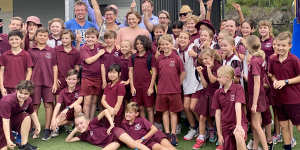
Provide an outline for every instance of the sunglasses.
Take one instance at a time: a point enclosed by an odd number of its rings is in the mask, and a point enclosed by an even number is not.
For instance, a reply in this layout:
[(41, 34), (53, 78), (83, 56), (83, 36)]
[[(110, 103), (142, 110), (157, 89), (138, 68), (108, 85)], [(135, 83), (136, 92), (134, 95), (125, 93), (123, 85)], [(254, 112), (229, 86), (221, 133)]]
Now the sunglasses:
[(185, 16), (187, 16), (188, 13), (180, 13), (179, 15), (180, 17)]

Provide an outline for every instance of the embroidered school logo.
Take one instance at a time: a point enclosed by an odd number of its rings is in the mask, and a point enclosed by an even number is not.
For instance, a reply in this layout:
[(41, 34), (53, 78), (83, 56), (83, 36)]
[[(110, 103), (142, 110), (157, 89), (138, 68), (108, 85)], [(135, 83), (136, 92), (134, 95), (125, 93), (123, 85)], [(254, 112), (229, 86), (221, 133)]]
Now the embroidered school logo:
[(266, 42), (265, 47), (270, 48), (268, 47), (272, 47), (272, 43), (267, 43)]
[(117, 51), (115, 51), (114, 54), (115, 57), (118, 57), (119, 56), (119, 52)]
[(141, 125), (139, 123), (135, 125), (135, 130), (138, 131), (141, 129)]
[(232, 94), (230, 96), (230, 101), (235, 101), (235, 96), (236, 95)]
[(50, 52), (47, 52), (45, 55), (45, 56), (47, 59), (51, 59), (52, 57)]
[(75, 98), (79, 98), (79, 94), (76, 92), (74, 96)]
[(93, 136), (94, 132), (92, 131), (90, 131), (90, 136)]
[(170, 67), (175, 67), (175, 61), (173, 60), (171, 60), (169, 64)]

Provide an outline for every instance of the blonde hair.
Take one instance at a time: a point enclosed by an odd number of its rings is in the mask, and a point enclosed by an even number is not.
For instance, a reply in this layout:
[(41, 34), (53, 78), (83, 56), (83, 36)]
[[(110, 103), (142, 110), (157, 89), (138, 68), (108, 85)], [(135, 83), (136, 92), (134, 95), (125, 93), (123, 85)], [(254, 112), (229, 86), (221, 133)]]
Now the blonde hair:
[(219, 35), (222, 34), (225, 36), (223, 37), (228, 36), (233, 37), (233, 36), (229, 31), (225, 30), (221, 30), (219, 33)]
[(289, 42), (288, 44), (290, 44), (292, 43), (292, 34), (288, 31), (284, 31), (286, 32), (282, 32), (276, 37), (277, 43), (278, 41), (287, 40), (288, 38)]
[[(219, 62), (220, 64), (222, 62), (222, 58), (221, 57), (217, 52), (216, 50), (208, 48), (204, 49), (200, 52), (200, 58), (198, 59), (203, 59), (201, 58), (205, 55), (207, 55), (211, 57), (215, 60)], [(200, 61), (201, 63), (201, 60)]]
[(200, 34), (205, 31), (208, 32), (210, 38), (213, 40), (214, 36), (214, 33), (211, 31), (213, 30), (211, 30), (207, 27), (205, 26), (203, 30), (200, 31)]
[(21, 17), (15, 16), (17, 17), (13, 17), (10, 19), (10, 23), (12, 20), (16, 20), (19, 21), (23, 23), (23, 19)]
[(262, 20), (260, 21), (259, 22), (259, 27), (263, 26), (267, 26), (269, 29), (269, 35), (272, 37), (274, 37), (272, 26), (272, 23), (270, 21), (266, 20)]
[(131, 111), (135, 112), (139, 112), (139, 107), (137, 103), (135, 102), (131, 102), (127, 104), (126, 107), (125, 112)]
[(174, 44), (173, 41), (173, 37), (169, 34), (165, 34), (160, 37), (158, 42), (159, 44), (160, 45), (162, 41), (166, 41), (172, 44)]
[(234, 47), (235, 45), (235, 41), (233, 37), (229, 36), (224, 36), (223, 41), (225, 41)]
[(246, 40), (246, 46), (249, 52), (252, 56), (258, 56), (263, 58), (264, 60), (265, 58), (265, 54), (263, 50), (261, 50), (261, 44), (260, 40), (257, 36), (253, 35), (249, 35), (247, 39)]
[(131, 50), (133, 48), (129, 40), (123, 40), (119, 43), (127, 43), (129, 46)]
[(186, 22), (190, 21), (194, 21), (196, 25), (199, 21), (199, 17), (194, 15), (192, 15), (190, 16), (186, 19)]
[(234, 79), (235, 74), (234, 73), (234, 69), (229, 65), (223, 65), (225, 66), (221, 66), (217, 71), (218, 76), (226, 76), (230, 78), (230, 79)]
[(190, 40), (190, 34), (189, 33), (185, 31), (182, 31), (178, 34), (181, 35), (179, 34), (184, 34), (188, 35), (188, 36)]

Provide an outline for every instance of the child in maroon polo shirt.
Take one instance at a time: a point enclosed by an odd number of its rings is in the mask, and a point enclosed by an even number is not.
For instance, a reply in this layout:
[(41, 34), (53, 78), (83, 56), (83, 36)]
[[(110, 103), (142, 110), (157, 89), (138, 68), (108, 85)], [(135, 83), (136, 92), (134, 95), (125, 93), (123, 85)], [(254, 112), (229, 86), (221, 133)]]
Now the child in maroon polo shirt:
[(80, 88), (78, 84), (79, 80), (79, 74), (77, 70), (73, 69), (72, 69), (68, 71), (67, 76), (65, 79), (67, 83), (68, 86), (60, 91), (59, 98), (57, 101), (53, 114), (51, 124), (52, 133), (51, 136), (53, 137), (58, 136), (59, 132), (58, 131), (59, 127), (63, 125), (72, 123), (74, 120), (75, 116), (79, 116), (77, 115), (82, 112), (81, 104), (82, 102), (82, 97), (79, 97)]
[(217, 71), (220, 66), (221, 68), (221, 62), (222, 60), (215, 50), (211, 49), (203, 49), (200, 54), (201, 62), (203, 65), (203, 67), (198, 65), (197, 70), (198, 72), (200, 77), (199, 77), (202, 84), (204, 88), (199, 96), (198, 101), (195, 108), (195, 112), (198, 113), (199, 117), (199, 135), (193, 147), (193, 149), (198, 149), (202, 147), (205, 143), (205, 138), (206, 120), (208, 124), (208, 129), (213, 131), (208, 131), (214, 133), (214, 136), (210, 136), (210, 141), (216, 141), (216, 137), (214, 140), (215, 132), (215, 130), (213, 124), (213, 117), (215, 113), (213, 109), (211, 107), (212, 100), (211, 100), (216, 90), (219, 89), (219, 84), (217, 81)]
[[(262, 117), (262, 113), (267, 111), (267, 109), (269, 106), (267, 101), (266, 92), (264, 86), (266, 74), (266, 70), (265, 53), (260, 49), (261, 45), (260, 40), (257, 36), (253, 35), (251, 35), (246, 39), (246, 43), (249, 54), (248, 75), (248, 96), (249, 96), (247, 104), (247, 108), (249, 113), (251, 113), (251, 119), (252, 131), (254, 132), (253, 136), (255, 143), (256, 143), (260, 142), (265, 150), (270, 149), (272, 149), (273, 145), (271, 140), (271, 142), (267, 144), (267, 141), (265, 133), (262, 128), (262, 121), (261, 123)], [(257, 148), (257, 144), (252, 147)]]
[(138, 142), (145, 144), (147, 147), (156, 150), (161, 150), (166, 149), (171, 150), (175, 150), (175, 147), (172, 146), (168, 140), (164, 133), (163, 133), (159, 130), (150, 122), (143, 117), (139, 117), (139, 108), (137, 103), (135, 102), (131, 102), (127, 104), (125, 112), (125, 120), (123, 120), (121, 126), (132, 138)]
[(261, 49), (265, 52), (266, 56), (266, 60), (268, 64), (269, 58), (273, 53), (274, 55), (273, 42), (273, 38), (272, 27), (272, 23), (270, 21), (266, 20), (261, 20), (259, 23), (258, 30), (260, 35), (261, 45)]
[(33, 102), (36, 113), (37, 112), (41, 103), (41, 99), (43, 99), (45, 111), (45, 129), (44, 136), (41, 140), (46, 140), (50, 139), (50, 135), (51, 131), (50, 129), (51, 119), (53, 111), (53, 103), (55, 99), (53, 93), (55, 93), (57, 89), (58, 85), (58, 77), (57, 62), (54, 49), (48, 47), (46, 43), (48, 39), (48, 30), (44, 28), (39, 28), (36, 32), (35, 41), (36, 39), (36, 45), (29, 50), (33, 63), (33, 70), (31, 79), (35, 86), (33, 97)]
[(128, 67), (132, 52), (132, 48), (130, 42), (131, 41), (126, 40), (125, 41), (121, 41), (120, 46), (120, 50), (122, 54), (121, 57), (121, 65), (120, 63), (121, 69), (121, 80), (125, 82), (126, 93), (124, 98), (125, 102), (129, 102), (129, 99), (130, 101), (132, 96), (131, 94), (129, 80), (129, 67)]
[[(150, 150), (146, 146), (134, 140), (122, 129), (118, 127), (115, 127), (112, 116), (113, 116), (113, 112), (111, 112), (107, 109), (105, 109), (95, 118), (91, 120), (86, 117), (85, 115), (81, 114), (75, 118), (75, 124), (76, 126), (73, 131), (69, 134), (65, 140), (67, 142), (85, 141), (97, 146), (102, 147), (103, 147), (102, 150), (117, 150), (120, 146), (119, 140), (120, 141), (124, 143), (129, 147), (132, 148), (136, 148), (140, 150)], [(80, 133), (80, 135), (76, 136), (75, 137), (76, 133)], [(104, 124), (101, 122), (108, 122), (108, 124)]]
[[(156, 68), (157, 68), (158, 72), (157, 98), (156, 103), (156, 110), (163, 113), (163, 123), (165, 132), (171, 139), (172, 145), (177, 145), (176, 136), (176, 128), (178, 120), (177, 113), (183, 111), (183, 106), (181, 98), (181, 86), (185, 76), (185, 73), (182, 61), (181, 61), (180, 57), (173, 52), (173, 39), (171, 35), (163, 35), (159, 41), (159, 47), (164, 53), (158, 57)], [(171, 133), (170, 130), (170, 120), (171, 122)]]
[(129, 61), (129, 77), (130, 81), (131, 93), (133, 97), (133, 101), (137, 102), (139, 104), (140, 108), (140, 112), (142, 117), (145, 117), (145, 113), (144, 111), (146, 107), (148, 118), (151, 123), (153, 123), (154, 119), (154, 113), (153, 109), (154, 105), (154, 86), (157, 72), (155, 66), (155, 58), (151, 51), (151, 43), (150, 39), (146, 36), (142, 35), (138, 35), (134, 42), (134, 47), (137, 51), (137, 53), (132, 55)]
[(16, 88), (16, 92), (5, 96), (0, 100), (0, 149), (14, 149), (15, 145), (13, 141), (13, 137), (11, 133), (12, 130), (21, 133), (21, 145), (19, 146), (19, 150), (35, 150), (38, 148), (28, 143), (28, 138), (29, 132), (31, 128), (31, 120), (32, 120), (36, 128), (34, 132), (34, 138), (38, 137), (41, 129), (37, 114), (34, 110), (32, 100), (29, 95), (33, 92), (33, 84), (29, 81), (23, 81), (18, 84)]
[(86, 32), (85, 34), (86, 38), (86, 44), (81, 47), (80, 52), (82, 71), (81, 88), (80, 92), (80, 96), (84, 96), (84, 100), (83, 111), (89, 119), (93, 118), (96, 110), (97, 100), (97, 96), (99, 96), (101, 92), (101, 83), (102, 85), (101, 78), (101, 61), (100, 57), (106, 52), (102, 48), (102, 46), (97, 42), (99, 33), (95, 28), (89, 28)]
[(298, 131), (300, 131), (300, 120), (299, 116), (300, 112), (300, 83), (299, 85), (300, 80), (299, 76), (300, 72), (300, 62), (299, 58), (289, 52), (291, 47), (291, 34), (288, 32), (283, 32), (278, 35), (277, 40), (277, 51), (276, 49), (277, 56), (273, 57), (270, 57), (269, 66), (269, 73), (271, 74), (271, 78), (273, 82), (273, 86), (275, 90), (276, 94), (276, 104), (278, 108), (277, 110), (279, 123), (280, 124), (284, 142), (284, 150), (291, 150), (291, 143), (292, 137), (291, 139), (290, 131), (288, 125), (289, 124), (288, 120), (291, 120), (294, 125), (296, 125)]
[(63, 30), (61, 34), (61, 39), (62, 45), (60, 46), (55, 47), (55, 50), (57, 59), (58, 71), (58, 75), (59, 87), (56, 93), (56, 100), (58, 99), (58, 95), (61, 90), (67, 87), (67, 84), (65, 79), (67, 78), (67, 73), (70, 69), (74, 69), (79, 70), (80, 60), (80, 54), (78, 50), (74, 47), (72, 45), (72, 41), (76, 40), (71, 30)]
[(21, 31), (17, 30), (14, 30), (9, 33), (8, 37), (11, 48), (11, 49), (3, 54), (1, 59), (0, 60), (0, 66), (1, 64), (0, 73), (0, 84), (1, 92), (2, 96), (15, 92), (16, 85), (22, 80), (30, 80), (32, 72), (32, 65), (33, 67), (32, 60), (30, 54), (21, 48), (22, 41), (23, 39), (23, 35)]
[(218, 139), (219, 145), (216, 149), (233, 150), (247, 150), (245, 142), (247, 138), (247, 127), (248, 129), (247, 120), (245, 114), (241, 106), (246, 103), (245, 98), (243, 87), (241, 85), (233, 83), (234, 75), (234, 69), (230, 66), (225, 65), (219, 68), (217, 72), (218, 77), (217, 79), (222, 87), (215, 92), (212, 101), (212, 108), (215, 109), (215, 116), (218, 135)]
[(114, 122), (116, 126), (120, 126), (122, 119), (123, 121), (124, 104), (123, 99), (125, 95), (125, 86), (123, 83), (122, 84), (120, 79), (121, 73), (121, 69), (120, 65), (116, 64), (112, 64), (109, 69), (108, 72), (108, 78), (110, 81), (110, 82), (106, 87), (104, 90), (104, 94), (103, 94), (101, 102), (103, 106), (105, 109), (109, 109), (114, 115)]
[(104, 49), (105, 51), (105, 52), (101, 58), (102, 59), (101, 64), (101, 70), (102, 82), (102, 86), (103, 90), (106, 86), (107, 84), (107, 74), (109, 67), (113, 64), (119, 64), (119, 66), (121, 62), (120, 61), (121, 52), (115, 48), (115, 42), (117, 37), (117, 33), (114, 31), (109, 31), (111, 30), (104, 32), (104, 41), (106, 45)]

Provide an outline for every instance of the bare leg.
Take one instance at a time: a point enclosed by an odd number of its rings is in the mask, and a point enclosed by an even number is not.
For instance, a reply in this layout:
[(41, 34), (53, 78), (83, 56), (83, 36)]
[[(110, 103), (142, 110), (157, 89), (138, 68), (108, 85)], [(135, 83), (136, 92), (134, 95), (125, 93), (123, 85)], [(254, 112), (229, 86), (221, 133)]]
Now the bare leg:
[(53, 103), (45, 103), (44, 101), (45, 113), (46, 111), (45, 116), (45, 127), (46, 129), (50, 129), (50, 127), (53, 111)]
[(145, 112), (145, 108), (142, 106), (139, 107), (140, 111), (140, 116), (145, 118), (146, 117)]
[(190, 107), (190, 109), (194, 115), (194, 116), (199, 122), (199, 117), (198, 113), (195, 112), (195, 107), (198, 101), (198, 99), (196, 98), (191, 98)]
[(146, 146), (142, 144), (137, 142), (130, 137), (127, 133), (124, 133), (120, 135), (119, 140), (126, 144), (128, 147), (134, 149), (134, 148), (138, 148), (140, 150), (150, 150), (150, 149), (146, 147)]
[(167, 148), (169, 150), (176, 150), (176, 148), (170, 143), (168, 139), (165, 138), (161, 140), (160, 144)]
[(8, 150), (6, 145), (5, 147), (1, 148), (1, 150)]
[(170, 112), (171, 122), (171, 133), (175, 135), (176, 135), (176, 129), (178, 121), (178, 118), (177, 113), (173, 112)]
[(154, 121), (154, 114), (153, 107), (148, 107), (146, 108), (147, 110), (148, 115), (148, 119), (153, 125)]
[(290, 145), (291, 143), (291, 137), (289, 127), (289, 121), (287, 120), (285, 121), (279, 121), (280, 126), (282, 131), (283, 141), (284, 141), (284, 145)]
[(24, 145), (28, 143), (28, 137), (31, 126), (31, 119), (28, 115), (27, 118), (26, 116), (22, 122), (21, 127), (21, 132), (20, 130), (21, 134), (21, 145)]
[(289, 129), (291, 137), (292, 138), (294, 138), (293, 128), (294, 126), (290, 120), (289, 121)]
[(90, 112), (92, 100), (92, 95), (87, 95), (89, 96), (84, 96), (84, 100), (83, 111), (87, 118), (88, 117), (89, 119), (90, 115)]
[(162, 115), (163, 119), (163, 124), (165, 132), (165, 133), (169, 134), (170, 132), (170, 122), (169, 111), (165, 111), (164, 113), (163, 111), (163, 117)]
[(272, 143), (272, 133), (271, 129), (272, 131), (271, 127), (272, 129), (271, 123), (267, 125), (266, 124), (265, 129), (267, 140), (268, 143)]
[(206, 117), (202, 115), (200, 115), (199, 120), (199, 135), (205, 135), (206, 121)]
[(257, 133), (258, 137), (258, 138), (260, 142), (263, 147), (264, 150), (268, 150), (268, 147), (266, 137), (264, 132), (262, 128), (261, 127), (261, 114), (262, 113), (258, 112), (253, 113), (252, 111), (251, 116), (251, 123), (253, 130)]
[(280, 127), (278, 119), (278, 118), (276, 110), (275, 112), (273, 108), (274, 118), (274, 126), (276, 135), (280, 135)]
[(236, 134), (234, 134), (236, 141), (236, 145), (238, 150), (247, 150), (244, 138), (244, 136), (238, 133)]
[(121, 145), (117, 142), (113, 142), (109, 144), (102, 149), (103, 150), (117, 150), (120, 146)]
[(96, 111), (97, 103), (97, 99), (98, 99), (96, 95), (92, 95), (92, 99), (90, 100), (92, 100), (90, 112), (90, 117), (89, 115), (90, 120), (93, 119)]
[(190, 109), (191, 101), (190, 97), (186, 97), (188, 96), (184, 97), (184, 111), (187, 117), (189, 123), (191, 127), (195, 127), (195, 122), (192, 111)]

